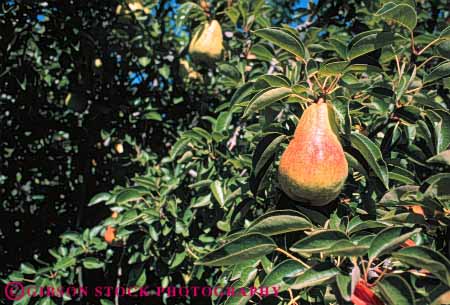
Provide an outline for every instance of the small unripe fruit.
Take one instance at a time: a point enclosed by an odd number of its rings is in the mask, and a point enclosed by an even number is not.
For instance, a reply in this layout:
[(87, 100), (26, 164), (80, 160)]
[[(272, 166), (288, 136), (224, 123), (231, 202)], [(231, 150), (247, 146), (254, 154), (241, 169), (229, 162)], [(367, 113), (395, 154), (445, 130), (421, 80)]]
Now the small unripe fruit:
[(281, 158), (278, 171), (279, 177), (279, 181), (281, 188), (291, 199), (315, 206), (322, 206), (328, 204), (338, 196), (343, 186), (348, 175), (348, 164), (341, 144), (338, 138), (334, 118), (334, 111), (331, 105), (325, 103), (322, 99), (317, 103), (313, 104), (306, 109), (300, 119), (293, 138), (284, 152)]

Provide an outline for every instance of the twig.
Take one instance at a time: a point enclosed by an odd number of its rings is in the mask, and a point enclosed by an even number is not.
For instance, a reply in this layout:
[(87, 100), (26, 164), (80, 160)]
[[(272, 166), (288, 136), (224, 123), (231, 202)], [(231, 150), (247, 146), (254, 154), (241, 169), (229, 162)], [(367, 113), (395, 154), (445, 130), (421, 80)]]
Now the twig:
[(322, 85), (315, 74), (312, 75), (317, 84), (323, 93), (324, 89)]
[(330, 77), (328, 76), (327, 76), (324, 81), (322, 86), (323, 86), (324, 89), (326, 89), (326, 85)]
[(421, 55), (423, 53), (434, 44), (441, 40), (442, 38), (440, 38), (440, 37), (432, 41), (417, 53), (416, 55)]
[(379, 276), (371, 285), (371, 286), (375, 286), (383, 277), (386, 273), (387, 271), (386, 267)]
[(296, 97), (297, 97), (302, 100), (308, 103), (313, 103), (313, 100), (312, 100), (308, 98), (306, 98), (297, 94), (291, 94)]
[(327, 94), (329, 94), (334, 91), (334, 89), (336, 86), (341, 77), (339, 74), (331, 83), (327, 91)]
[[(397, 70), (399, 73), (400, 75), (400, 70), (401, 70), (400, 66), (400, 62), (398, 57), (399, 56), (395, 55), (396, 64), (397, 68)], [(399, 76), (399, 80), (400, 78), (402, 76)]]
[(435, 55), (433, 56), (432, 56), (428, 58), (417, 67), (417, 69), (419, 69), (424, 65), (428, 63), (430, 61), (435, 58), (443, 58), (443, 57)]
[(414, 36), (413, 32), (411, 30), (410, 34), (411, 40), (411, 45), (412, 53), (417, 56), (417, 55), (421, 55), (419, 54), (418, 53), (418, 52), (415, 47)]
[[(78, 276), (78, 280), (80, 291), (82, 291), (83, 286), (84, 288), (83, 279), (83, 270), (80, 265), (79, 267), (78, 265), (77, 270)], [(82, 303), (83, 294), (81, 292), (80, 295), (80, 303)]]
[(296, 296), (298, 297), (294, 298), (293, 293), (291, 288), (288, 289), (288, 290), (290, 297), (290, 303), (289, 301), (288, 305), (297, 305), (297, 302), (296, 302), (299, 298), (301, 296)]
[(199, 258), (196, 254), (192, 252), (192, 250), (188, 247), (190, 246), (186, 245), (186, 250), (189, 255), (191, 255), (194, 259), (198, 260)]
[(303, 262), (303, 261), (296, 257), (284, 250), (280, 248), (276, 248), (275, 250), (280, 253), (281, 253), (290, 258), (298, 262), (304, 266), (304, 267), (309, 268), (310, 268), (310, 266)]
[(241, 125), (238, 125), (235, 129), (232, 136), (228, 141), (227, 143), (227, 147), (231, 152), (237, 144), (237, 139), (239, 135), (239, 133), (241, 129)]
[(416, 93), (414, 92), (419, 91), (423, 88), (421, 85), (420, 87), (409, 90), (406, 91), (405, 94)]
[[(122, 267), (121, 267), (125, 252), (126, 247), (125, 246), (125, 241), (123, 246), (121, 256), (119, 260), (119, 264), (117, 272), (116, 289), (116, 291), (119, 291), (120, 287), (122, 272)], [(119, 293), (116, 293), (115, 296), (115, 305), (119, 305)]]

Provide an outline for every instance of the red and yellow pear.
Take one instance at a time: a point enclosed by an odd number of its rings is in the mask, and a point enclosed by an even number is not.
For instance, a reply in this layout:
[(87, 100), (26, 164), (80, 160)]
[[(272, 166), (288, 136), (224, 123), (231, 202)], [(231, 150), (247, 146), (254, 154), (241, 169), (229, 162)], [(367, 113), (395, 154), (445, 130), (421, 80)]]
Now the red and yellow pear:
[(210, 65), (221, 58), (223, 50), (223, 36), (221, 26), (217, 20), (213, 20), (210, 22), (208, 22), (203, 25), (203, 28), (196, 32), (193, 37), (189, 46), (189, 52), (191, 56), (193, 61), (197, 63), (204, 63)]
[(327, 103), (321, 98), (318, 102), (311, 105), (306, 109), (300, 119), (295, 131), (293, 138), (282, 155), (278, 170), (279, 181), (281, 188), (291, 199), (305, 203), (314, 206), (322, 206), (328, 204), (338, 196), (343, 186), (348, 175), (348, 164), (341, 144), (339, 140), (335, 122), (334, 111), (332, 105)]

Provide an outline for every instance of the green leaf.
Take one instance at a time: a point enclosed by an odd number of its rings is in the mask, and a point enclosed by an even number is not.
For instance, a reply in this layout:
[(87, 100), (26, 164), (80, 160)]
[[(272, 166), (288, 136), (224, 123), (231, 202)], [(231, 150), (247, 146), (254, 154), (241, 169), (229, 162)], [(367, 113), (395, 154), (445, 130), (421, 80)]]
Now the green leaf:
[(76, 259), (73, 257), (64, 257), (59, 259), (58, 260), (53, 268), (56, 270), (61, 270), (74, 266), (76, 263)]
[(204, 129), (200, 127), (195, 127), (191, 129), (193, 132), (201, 137), (207, 141), (207, 143), (211, 142), (212, 140), (212, 138), (209, 132)]
[(327, 250), (332, 246), (334, 242), (341, 240), (347, 240), (348, 238), (344, 232), (335, 230), (323, 230), (314, 232), (308, 236), (297, 242), (289, 249), (294, 252), (303, 253), (316, 253), (321, 252)]
[(101, 305), (113, 305), (115, 304), (111, 301), (107, 299), (100, 299), (100, 301)]
[(105, 264), (101, 261), (98, 259), (94, 257), (88, 257), (84, 259), (83, 260), (83, 266), (87, 269), (96, 269), (103, 268)]
[(265, 44), (260, 43), (253, 45), (249, 53), (255, 55), (257, 59), (269, 62), (273, 62), (271, 61), (274, 60), (275, 56), (273, 53), (272, 49), (268, 46)]
[(246, 260), (255, 259), (273, 252), (278, 247), (270, 237), (257, 233), (249, 233), (241, 236), (229, 242), (215, 250), (209, 253), (195, 263), (198, 265), (213, 266), (221, 266), (238, 264)]
[(229, 8), (225, 9), (225, 12), (229, 18), (232, 22), (234, 24), (236, 24), (239, 19), (240, 15), (240, 11), (235, 7), (227, 7)]
[(42, 305), (55, 305), (55, 304), (51, 298), (50, 297), (47, 297), (40, 299), (37, 304)]
[(263, 75), (257, 79), (256, 84), (255, 82), (255, 87), (258, 87), (258, 84), (263, 83), (265, 84), (264, 88), (271, 87), (290, 87), (291, 85), (290, 80), (285, 77), (281, 75)]
[(401, 262), (419, 269), (426, 269), (437, 277), (445, 284), (450, 287), (450, 262), (445, 256), (438, 252), (432, 249), (426, 247), (420, 246), (414, 246), (410, 247), (404, 248), (392, 254), (393, 257)]
[(230, 124), (232, 119), (232, 113), (231, 111), (227, 111), (225, 112), (221, 112), (217, 118), (216, 122), (214, 126), (214, 131), (218, 132), (222, 132), (227, 130), (230, 128)]
[(119, 204), (123, 204), (132, 201), (136, 201), (142, 198), (142, 194), (138, 191), (134, 189), (126, 189), (124, 190), (123, 190), (118, 194), (116, 198), (116, 202)]
[(381, 0), (381, 4), (383, 4), (383, 5), (390, 2), (397, 4), (405, 4), (410, 6), (415, 9), (416, 7), (416, 0)]
[(319, 74), (326, 76), (332, 76), (339, 75), (343, 74), (349, 63), (348, 61), (336, 61), (338, 62), (333, 62), (327, 63), (321, 66), (319, 70)]
[(88, 205), (88, 206), (92, 206), (104, 201), (107, 201), (112, 197), (111, 194), (104, 192), (102, 193), (96, 194), (90, 201)]
[[(25, 305), (29, 304), (31, 297), (30, 295), (33, 295), (30, 293), (24, 293), (23, 297), (19, 298), (21, 299), (16, 300), (11, 304), (15, 305)], [(25, 286), (25, 291), (33, 291), (33, 289), (37, 289), (35, 287), (31, 286)]]
[(450, 143), (450, 113), (445, 110), (441, 110), (435, 109), (437, 110), (427, 110), (426, 112), (427, 118), (433, 127), (434, 135), (434, 145), (436, 153), (440, 153), (441, 151), (445, 150), (449, 147)]
[(220, 181), (217, 180), (210, 184), (210, 188), (213, 194), (215, 199), (216, 199), (220, 206), (224, 206), (225, 202), (225, 198), (224, 193), (222, 187), (222, 185)]
[(351, 290), (351, 282), (352, 280), (351, 276), (340, 274), (339, 273), (336, 277), (336, 283), (340, 293), (344, 300), (349, 301), (350, 301), (352, 293)]
[(381, 48), (392, 45), (395, 42), (404, 38), (396, 34), (389, 32), (382, 32), (378, 30), (373, 30), (371, 31), (363, 32), (354, 37), (349, 45), (347, 53), (348, 59), (351, 60), (360, 56)]
[(272, 287), (277, 286), (280, 292), (288, 289), (295, 281), (295, 277), (297, 276), (306, 270), (306, 267), (294, 260), (289, 259), (282, 262), (275, 267), (264, 279), (261, 285), (263, 287)]
[(439, 37), (442, 39), (450, 39), (450, 26), (448, 26), (443, 30), (442, 31)]
[(309, 229), (313, 226), (310, 221), (306, 219), (304, 215), (298, 212), (291, 210), (280, 210), (267, 213), (263, 215), (254, 221), (247, 230), (249, 232), (256, 232), (261, 233), (268, 236), (281, 234)]
[(437, 66), (433, 69), (431, 71), (428, 75), (426, 75), (423, 82), (426, 84), (431, 83), (448, 76), (450, 75), (450, 61), (444, 61)]
[(257, 30), (255, 31), (255, 35), (271, 42), (275, 45), (289, 52), (298, 57), (305, 59), (309, 56), (308, 53), (300, 39), (299, 39), (286, 29), (281, 28), (277, 28), (269, 28)]
[(280, 144), (286, 139), (286, 135), (280, 135), (273, 133), (271, 133), (266, 136), (258, 143), (254, 153), (252, 162), (254, 175), (258, 176), (264, 168), (266, 168), (267, 163), (271, 161), (274, 156), (280, 148)]
[(400, 276), (393, 274), (389, 274), (385, 276), (379, 281), (377, 286), (380, 290), (383, 297), (387, 300), (389, 305), (415, 305), (415, 300), (413, 291), (409, 284)]
[(441, 164), (445, 165), (450, 166), (450, 150), (446, 150), (430, 158), (425, 162), (430, 163), (434, 163)]
[(231, 104), (232, 105), (243, 102), (251, 99), (250, 98), (250, 97), (255, 91), (253, 82), (248, 82), (238, 88), (233, 95), (230, 102)]
[(36, 272), (36, 270), (32, 264), (28, 263), (22, 263), (20, 266), (20, 272), (22, 272), (24, 274), (35, 274)]
[(327, 249), (323, 251), (323, 255), (344, 256), (362, 256), (366, 254), (369, 247), (364, 245), (356, 245), (352, 242), (348, 240), (341, 240), (334, 243)]
[(177, 28), (184, 24), (188, 22), (188, 17), (201, 19), (206, 17), (205, 16), (203, 9), (197, 4), (191, 1), (184, 3), (178, 8), (175, 20)]
[(340, 272), (338, 268), (336, 268), (333, 264), (327, 263), (322, 263), (315, 266), (307, 270), (303, 273), (296, 277), (295, 282), (291, 287), (293, 289), (301, 289), (309, 287), (318, 286), (329, 282), (335, 278)]
[(388, 252), (394, 248), (398, 247), (416, 233), (420, 231), (420, 229), (417, 229), (410, 232), (405, 233), (406, 228), (402, 227), (388, 227), (378, 233), (376, 237), (372, 241), (368, 253), (369, 259), (371, 260), (384, 254)]
[(417, 24), (417, 14), (414, 8), (407, 4), (398, 4), (391, 2), (384, 5), (380, 10), (375, 13), (376, 16), (381, 16), (381, 17), (398, 23), (405, 27), (412, 32)]
[(389, 179), (387, 166), (384, 160), (383, 160), (381, 152), (378, 146), (365, 136), (359, 133), (354, 132), (351, 136), (351, 143), (354, 148), (360, 152), (367, 162), (370, 167), (381, 181), (387, 190), (389, 187)]
[(270, 105), (289, 96), (292, 92), (291, 88), (283, 87), (277, 88), (268, 88), (260, 92), (254, 96), (245, 110), (243, 116), (245, 118), (257, 111), (261, 110)]
[(348, 226), (347, 230), (350, 235), (357, 232), (370, 229), (378, 228), (382, 228), (386, 227), (386, 225), (377, 221), (370, 220), (364, 221), (359, 218), (361, 217), (353, 217)]
[(175, 268), (183, 263), (187, 255), (187, 253), (186, 252), (182, 252), (180, 253), (176, 253), (173, 257), (173, 258), (170, 263), (170, 267), (171, 269), (175, 269)]
[(429, 185), (425, 191), (426, 196), (435, 197), (439, 199), (439, 200), (446, 201), (450, 200), (450, 173), (440, 173), (430, 177), (423, 182), (423, 185)]
[(69, 232), (62, 233), (60, 237), (64, 243), (66, 241), (71, 241), (80, 246), (81, 245), (83, 244), (83, 240), (82, 235), (76, 232)]

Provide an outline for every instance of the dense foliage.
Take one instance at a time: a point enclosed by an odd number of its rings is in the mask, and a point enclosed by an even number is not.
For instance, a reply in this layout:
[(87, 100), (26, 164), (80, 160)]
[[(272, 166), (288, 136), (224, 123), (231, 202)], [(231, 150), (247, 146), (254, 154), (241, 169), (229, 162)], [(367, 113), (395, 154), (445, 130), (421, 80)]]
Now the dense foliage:
[[(94, 285), (166, 286), (229, 285), (236, 287), (278, 286), (283, 292), (267, 298), (256, 296), (197, 298), (155, 297), (125, 301), (130, 303), (217, 304), (433, 304), (450, 286), (450, 248), (448, 227), (450, 212), (450, 51), (449, 4), (444, 1), (317, 1), (309, 3), (285, 1), (221, 1), (197, 2), (146, 1), (135, 11), (132, 2), (101, 1), (75, 2), (8, 1), (1, 6), (0, 84), (1, 154), (0, 193), (2, 197), (2, 250), (9, 256), (4, 271), (4, 282), (19, 281), (43, 286)], [(321, 97), (332, 104), (351, 173), (339, 198), (323, 208), (315, 208), (293, 201), (280, 191), (276, 174), (280, 154), (289, 142), (302, 110)], [(223, 29), (225, 50), (222, 60), (208, 66), (194, 63), (187, 52), (190, 37), (207, 19), (217, 19)], [(83, 298), (66, 302), (118, 304), (118, 298)], [(61, 302), (58, 298), (24, 298), (20, 303), (51, 304)]]

